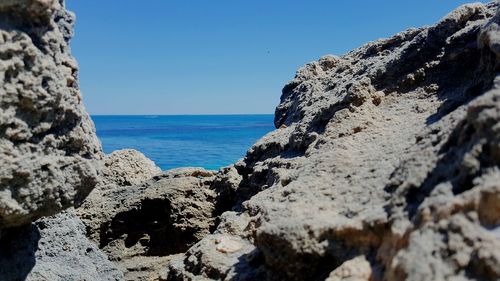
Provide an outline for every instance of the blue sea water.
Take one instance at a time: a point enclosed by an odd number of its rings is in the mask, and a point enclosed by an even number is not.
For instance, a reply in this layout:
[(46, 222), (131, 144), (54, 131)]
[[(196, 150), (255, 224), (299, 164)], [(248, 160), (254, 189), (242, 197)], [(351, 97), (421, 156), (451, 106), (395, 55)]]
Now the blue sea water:
[(273, 115), (209, 115), (149, 116), (107, 116), (100, 115), (92, 117), (105, 152), (110, 153), (115, 150), (127, 148), (131, 148), (139, 150), (164, 170), (181, 167), (203, 167), (207, 169), (217, 169), (233, 163), (243, 157), (252, 144), (267, 133), (274, 129), (273, 120)]

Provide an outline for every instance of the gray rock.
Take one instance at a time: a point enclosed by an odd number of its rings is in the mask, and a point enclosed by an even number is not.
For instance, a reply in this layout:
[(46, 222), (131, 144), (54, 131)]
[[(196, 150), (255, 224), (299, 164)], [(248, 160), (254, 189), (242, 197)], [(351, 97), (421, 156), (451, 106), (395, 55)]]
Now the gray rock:
[(131, 149), (122, 149), (105, 156), (102, 174), (103, 181), (101, 185), (114, 184), (120, 186), (127, 186), (140, 184), (152, 178), (152, 177), (161, 173), (161, 169), (152, 161), (145, 156), (139, 151)]
[[(156, 176), (158, 169), (141, 154), (131, 151), (116, 152), (104, 159), (92, 125), (81, 104), (76, 77), (77, 69), (67, 44), (72, 34), (73, 16), (65, 11), (61, 2), (52, 0), (7, 0), (0, 3), (1, 32), (0, 59), (0, 155), (3, 165), (0, 174), (0, 228), (4, 228), (0, 243), (0, 280), (151, 280), (492, 280), (500, 280), (500, 130), (499, 21), (498, 4), (468, 4), (460, 7), (432, 26), (404, 31), (390, 38), (372, 42), (342, 56), (326, 56), (301, 68), (294, 79), (285, 86), (275, 117), (276, 130), (259, 140), (241, 161), (216, 173), (196, 168), (172, 170)], [(79, 203), (97, 185), (76, 212), (84, 224), (71, 211), (19, 228), (12, 228)], [(96, 246), (102, 249), (116, 265), (111, 263)]]
[(96, 188), (77, 211), (79, 215), (86, 225), (88, 236), (124, 271), (126, 280), (148, 280), (159, 275), (162, 267), (169, 259), (169, 255), (185, 252), (188, 248), (208, 234), (215, 223), (216, 201), (217, 193), (209, 188), (216, 177), (215, 172), (194, 168), (169, 170), (140, 185), (132, 186), (108, 186), (104, 189)]
[[(216, 233), (204, 238), (184, 254), (177, 255), (168, 262), (163, 280), (236, 280), (258, 275), (260, 280), (373, 280), (499, 280), (500, 237), (498, 233), (500, 219), (498, 180), (500, 176), (500, 107), (498, 67), (498, 17), (496, 3), (484, 4), (477, 3), (461, 6), (433, 26), (404, 31), (390, 38), (372, 42), (342, 56), (326, 56), (301, 68), (294, 79), (285, 86), (275, 117), (276, 130), (258, 141), (235, 167), (239, 175), (229, 182), (221, 178), (217, 182), (232, 183), (231, 212), (222, 214)], [(247, 252), (219, 253), (213, 235), (225, 235), (245, 245), (252, 245), (252, 262), (248, 262)]]
[[(191, 248), (183, 255), (178, 255), (172, 258), (169, 262), (169, 267), (165, 273), (160, 278), (164, 280), (211, 280), (261, 280), (265, 275), (262, 267), (260, 271), (254, 269), (252, 266), (260, 257), (253, 244), (242, 238), (235, 236), (220, 234), (217, 234), (208, 236)], [(182, 270), (187, 267), (188, 272)]]
[(100, 180), (98, 175), (102, 157), (101, 146), (96, 137), (93, 124), (83, 106), (77, 80), (77, 64), (70, 54), (68, 43), (72, 35), (73, 15), (65, 10), (63, 1), (43, 0), (8, 0), (0, 2), (0, 166), (0, 280), (123, 280), (123, 274), (111, 263), (103, 252), (85, 236), (85, 227), (73, 210), (37, 220), (34, 224), (29, 224), (38, 218), (55, 214), (71, 206), (79, 205)]
[[(396, 280), (404, 277), (408, 280), (450, 280), (480, 278), (487, 280), (500, 280), (500, 237), (499, 233), (500, 219), (500, 188), (498, 184), (500, 179), (500, 76), (496, 76), (492, 89), (469, 103), (461, 121), (453, 129), (442, 136), (427, 137), (418, 142), (413, 149), (409, 150), (392, 178), (391, 189), (396, 187), (395, 195), (388, 206), (388, 212), (393, 225), (390, 233), (391, 239), (386, 240), (379, 254), (387, 267), (386, 274), (387, 279)], [(398, 251), (391, 260), (384, 260), (388, 247), (392, 247), (391, 252)], [(393, 245), (395, 239), (406, 242), (407, 246)], [(439, 159), (424, 157), (432, 152), (437, 155)], [(408, 170), (419, 171), (414, 175), (409, 174)], [(449, 120), (443, 120), (443, 124), (448, 124)]]
[(64, 9), (63, 1), (47, 0), (10, 0), (0, 2), (0, 166), (0, 229), (27, 224), (40, 217), (55, 214), (66, 208), (79, 204), (95, 186), (98, 181), (98, 161), (102, 157), (100, 144), (96, 137), (93, 124), (83, 106), (77, 80), (78, 65), (70, 54), (68, 43), (72, 35), (73, 15)]
[(15, 229), (10, 229), (0, 241), (0, 280), (10, 281), (19, 280), (56, 280), (123, 280), (123, 275), (108, 259), (106, 255), (99, 250), (97, 246), (89, 241), (85, 235), (85, 228), (72, 209), (55, 216), (41, 219), (31, 225)]

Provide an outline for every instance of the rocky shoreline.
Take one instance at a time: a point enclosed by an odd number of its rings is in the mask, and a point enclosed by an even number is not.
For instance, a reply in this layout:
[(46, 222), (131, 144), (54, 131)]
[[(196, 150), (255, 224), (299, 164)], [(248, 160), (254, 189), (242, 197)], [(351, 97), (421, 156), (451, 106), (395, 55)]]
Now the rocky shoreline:
[(82, 103), (78, 83), (78, 67), (69, 50), (74, 15), (64, 9), (64, 0), (8, 0), (0, 3), (0, 251), (0, 280), (406, 280), (500, 280), (500, 79), (498, 75), (500, 56), (500, 16), (497, 3), (464, 5), (451, 12), (435, 25), (403, 31), (390, 38), (371, 42), (342, 56), (326, 56), (299, 69), (294, 79), (285, 85), (275, 116), (276, 129), (254, 144), (242, 160), (217, 172), (190, 167), (163, 172), (138, 151), (126, 150), (104, 155), (91, 120)]

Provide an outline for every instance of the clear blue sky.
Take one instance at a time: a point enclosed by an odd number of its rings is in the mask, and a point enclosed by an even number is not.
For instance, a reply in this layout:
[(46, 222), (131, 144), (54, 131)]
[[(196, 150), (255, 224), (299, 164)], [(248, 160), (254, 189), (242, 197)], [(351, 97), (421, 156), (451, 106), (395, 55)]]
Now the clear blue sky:
[(72, 48), (80, 66), (80, 79), (86, 105), (91, 114), (226, 114), (273, 113), (279, 99), (283, 85), (293, 77), (297, 68), (326, 54), (340, 55), (369, 41), (389, 36), (405, 29), (434, 23), (454, 8), (470, 1), (448, 0), (379, 0), (336, 1), (331, 0), (148, 0), (67, 0), (67, 7), (77, 14), (76, 35), (72, 42)]

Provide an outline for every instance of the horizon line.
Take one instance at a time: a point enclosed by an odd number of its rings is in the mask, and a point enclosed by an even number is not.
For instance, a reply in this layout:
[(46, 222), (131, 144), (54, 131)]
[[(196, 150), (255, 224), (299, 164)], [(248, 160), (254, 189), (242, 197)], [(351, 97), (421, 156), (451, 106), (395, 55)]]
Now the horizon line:
[(223, 114), (91, 114), (89, 113), (90, 116), (242, 116), (249, 115), (247, 116), (258, 115), (275, 115), (275, 113), (255, 113), (227, 114), (221, 113)]

